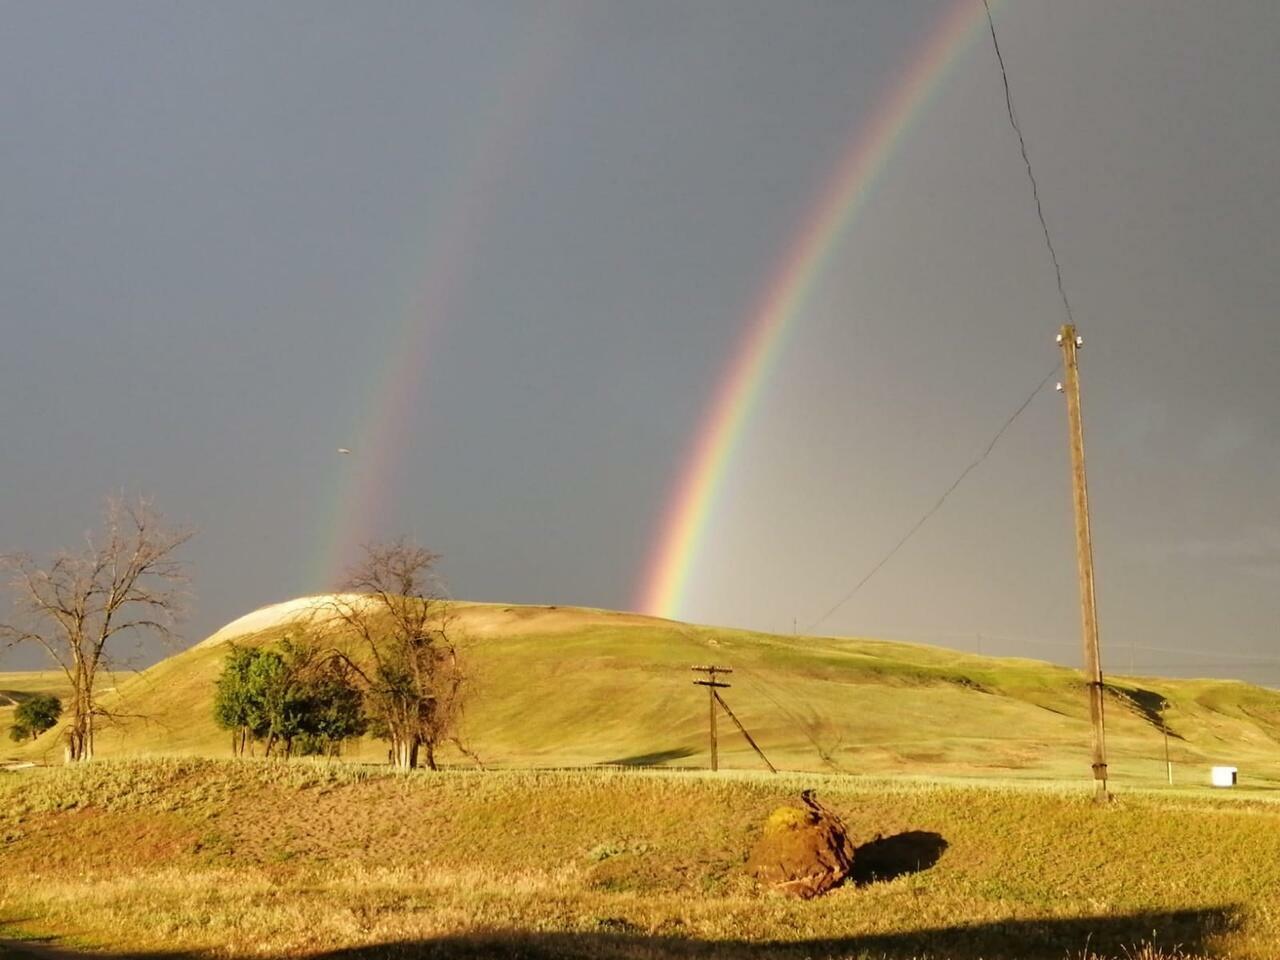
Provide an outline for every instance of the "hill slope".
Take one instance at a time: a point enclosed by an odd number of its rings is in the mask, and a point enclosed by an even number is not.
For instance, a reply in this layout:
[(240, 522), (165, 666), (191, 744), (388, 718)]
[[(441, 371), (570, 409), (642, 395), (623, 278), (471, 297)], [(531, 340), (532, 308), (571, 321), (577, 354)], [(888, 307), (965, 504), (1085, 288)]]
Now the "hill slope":
[[(782, 636), (691, 625), (632, 614), (575, 608), (459, 603), (453, 606), (477, 682), (466, 720), (465, 736), (491, 766), (571, 766), (597, 764), (703, 766), (707, 763), (705, 691), (691, 685), (690, 665), (711, 662), (735, 668), (725, 699), (779, 768), (859, 773), (1058, 778), (1087, 776), (1089, 729), (1080, 673), (1038, 661), (983, 657), (935, 647), (870, 640)], [(1165, 773), (1159, 706), (1166, 700), (1170, 751), (1179, 781), (1205, 783), (1210, 763), (1237, 764), (1244, 784), (1280, 785), (1280, 694), (1234, 681), (1110, 678), (1108, 732), (1113, 780), (1161, 781)], [(291, 619), (302, 606), (294, 603), (245, 617), (202, 643), (121, 682), (108, 704), (135, 719), (100, 736), (101, 755), (156, 753), (218, 756), (228, 753), (227, 738), (211, 721), (211, 698), (228, 641), (264, 645), (302, 628)], [(752, 770), (761, 764), (728, 722), (721, 722), (722, 764)], [(53, 757), (53, 733), (20, 753)], [(385, 746), (370, 742), (361, 749), (369, 759), (385, 756)]]

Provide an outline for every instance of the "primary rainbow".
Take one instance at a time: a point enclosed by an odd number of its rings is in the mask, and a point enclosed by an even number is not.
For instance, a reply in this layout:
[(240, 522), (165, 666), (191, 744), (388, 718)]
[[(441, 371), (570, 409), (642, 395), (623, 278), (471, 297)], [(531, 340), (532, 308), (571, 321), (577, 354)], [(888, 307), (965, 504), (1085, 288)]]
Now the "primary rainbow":
[(986, 24), (982, 0), (956, 0), (911, 60), (901, 79), (852, 139), (834, 173), (810, 211), (760, 297), (687, 455), (635, 603), (637, 609), (659, 616), (680, 617), (693, 564), (699, 556), (719, 488), (745, 424), (778, 357), (787, 330), (800, 315), (820, 275), (906, 131), (925, 106), (952, 63)]

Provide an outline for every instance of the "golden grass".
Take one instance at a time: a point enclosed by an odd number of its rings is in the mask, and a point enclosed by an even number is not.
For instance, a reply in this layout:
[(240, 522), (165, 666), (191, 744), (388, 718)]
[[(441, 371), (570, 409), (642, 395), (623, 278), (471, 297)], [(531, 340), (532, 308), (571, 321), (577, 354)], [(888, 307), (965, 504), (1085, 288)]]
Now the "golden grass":
[[(110, 763), (0, 775), (0, 910), (0, 935), (57, 934), (64, 943), (113, 951), (221, 956), (716, 956), (1012, 958), (1116, 957), (1151, 947), (1150, 957), (1228, 955), (1257, 960), (1280, 955), (1280, 805), (1267, 800), (1135, 792), (1102, 810), (1077, 789), (890, 781), (867, 778), (605, 771), (401, 773), (350, 765), (299, 762), (160, 760)], [(910, 860), (915, 838), (927, 835), (946, 841), (936, 863), (896, 867), (897, 876), (845, 887), (805, 904), (762, 892), (743, 874), (743, 856), (770, 809), (810, 785), (851, 824), (865, 859), (898, 844)]]

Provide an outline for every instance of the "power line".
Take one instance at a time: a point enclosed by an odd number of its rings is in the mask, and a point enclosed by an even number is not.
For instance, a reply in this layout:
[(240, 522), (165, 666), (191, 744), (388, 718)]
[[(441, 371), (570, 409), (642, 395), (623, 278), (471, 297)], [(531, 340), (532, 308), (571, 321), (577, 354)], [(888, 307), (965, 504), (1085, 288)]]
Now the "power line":
[(1055, 271), (1057, 287), (1064, 306), (1067, 322), (1074, 325), (1073, 313), (1065, 290), (1060, 263), (1050, 235), (1039, 192), (1037, 180), (1034, 175), (1025, 140), (1013, 106), (1007, 70), (998, 40), (995, 26), (988, 0), (983, 0), (995, 52), (1001, 74), (1006, 103), (1008, 117), (1012, 127), (1017, 136), (1027, 175), (1030, 182), (1038, 218), (1042, 229), (1044, 239)]
[[(922, 515), (903, 536), (842, 599), (806, 628), (805, 632), (810, 633), (853, 597), (941, 507), (966, 476), (985, 459), (1005, 432), (1058, 370), (1060, 364), (1056, 364), (994, 436), (991, 442), (979, 457), (967, 466), (933, 506)], [(1057, 286), (1069, 324), (1074, 322), (1073, 313), (1065, 290), (1060, 263), (1052, 241), (1024, 136), (1014, 109), (1006, 65), (1000, 47), (988, 0), (983, 0), (1004, 90), (1009, 121), (1017, 137), (1046, 246), (1055, 271)]]
[(1060, 366), (1058, 362), (1004, 422), (981, 453), (967, 465), (931, 507), (925, 511), (894, 545), (854, 586), (848, 593), (822, 615), (806, 627), (804, 632), (810, 634), (841, 607), (851, 600), (925, 524), (940, 508), (971, 472), (987, 459), (1003, 436), (1057, 372)]

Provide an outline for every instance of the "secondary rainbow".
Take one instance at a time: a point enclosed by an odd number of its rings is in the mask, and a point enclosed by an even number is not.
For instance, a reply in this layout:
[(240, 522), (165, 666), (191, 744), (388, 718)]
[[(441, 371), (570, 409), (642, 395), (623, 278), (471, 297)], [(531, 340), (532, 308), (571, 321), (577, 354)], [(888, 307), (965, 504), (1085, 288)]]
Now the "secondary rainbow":
[(900, 142), (963, 49), (981, 36), (986, 23), (982, 0), (957, 0), (941, 19), (869, 120), (860, 126), (764, 289), (726, 368), (684, 462), (635, 601), (635, 608), (658, 616), (681, 617), (691, 572), (701, 553), (719, 489), (744, 428), (784, 344), (786, 332), (800, 316), (828, 261)]
[(431, 432), (431, 411), (423, 409), (424, 385), (432, 351), (459, 305), (478, 261), (484, 231), (519, 170), (517, 160), (539, 117), (539, 106), (562, 79), (572, 47), (580, 42), (581, 21), (570, 7), (544, 14), (538, 28), (522, 36), (507, 69), (488, 93), (488, 108), (479, 112), (458, 164), (463, 172), (447, 192), (448, 200), (432, 213), (425, 238), (415, 246), (410, 281), (398, 298), (401, 324), (370, 383), (362, 408), (333, 442), (351, 445), (353, 455), (332, 474), (322, 504), (325, 520), (319, 527), (322, 538), (312, 551), (307, 590), (331, 589), (342, 581), (344, 570), (357, 560), (360, 544), (377, 536), (389, 510), (404, 493), (402, 462), (408, 449)]

